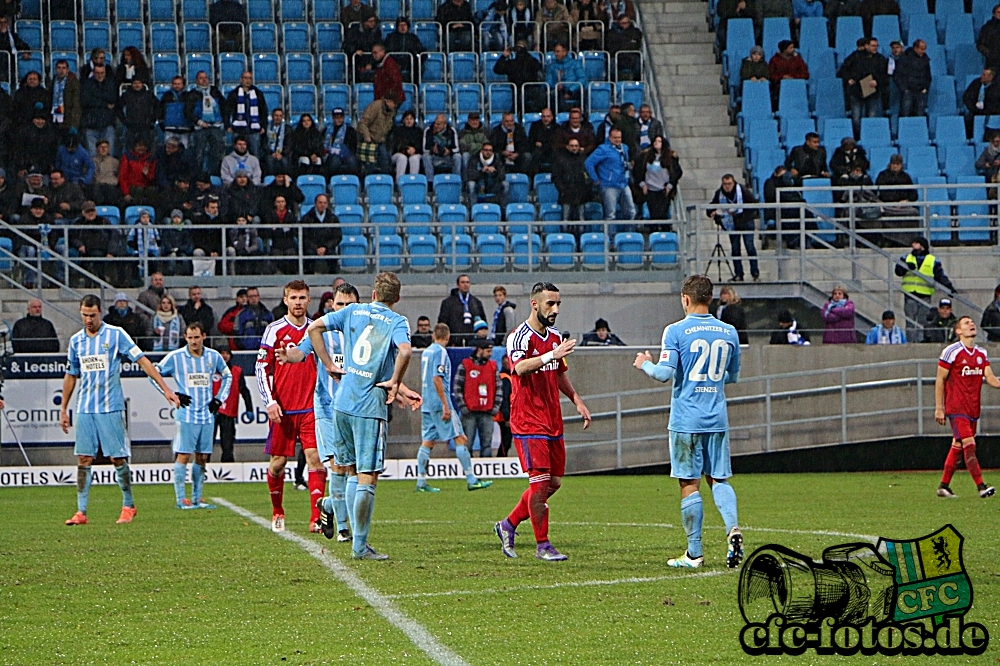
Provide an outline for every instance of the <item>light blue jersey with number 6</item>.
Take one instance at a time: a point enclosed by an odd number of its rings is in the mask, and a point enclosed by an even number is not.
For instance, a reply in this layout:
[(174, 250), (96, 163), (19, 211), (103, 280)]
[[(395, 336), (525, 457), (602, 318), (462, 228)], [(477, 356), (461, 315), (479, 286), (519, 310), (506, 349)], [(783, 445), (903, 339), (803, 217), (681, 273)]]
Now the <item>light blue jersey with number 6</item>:
[(335, 397), (335, 410), (354, 416), (387, 420), (386, 391), (376, 385), (391, 378), (399, 345), (410, 343), (409, 325), (406, 318), (380, 303), (366, 304), (351, 304), (337, 312), (328, 313), (322, 317), (327, 330), (341, 331), (343, 335), (344, 374)]
[(660, 357), (656, 365), (658, 370), (665, 369), (673, 372), (673, 386), (669, 428), (671, 432), (692, 433), (726, 432), (729, 427), (724, 384), (737, 382), (740, 368), (740, 348), (736, 329), (708, 314), (690, 314), (682, 320), (664, 328)]

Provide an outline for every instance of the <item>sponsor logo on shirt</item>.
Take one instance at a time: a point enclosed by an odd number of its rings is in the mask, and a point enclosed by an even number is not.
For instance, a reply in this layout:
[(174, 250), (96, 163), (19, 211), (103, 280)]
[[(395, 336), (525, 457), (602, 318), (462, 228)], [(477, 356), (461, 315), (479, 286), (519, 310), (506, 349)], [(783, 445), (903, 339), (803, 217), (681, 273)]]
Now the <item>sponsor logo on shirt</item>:
[(974, 368), (967, 366), (963, 366), (961, 373), (962, 376), (982, 376), (984, 373), (982, 368)]
[(668, 350), (662, 350), (660, 356), (660, 362), (668, 362), (670, 358), (670, 351)]
[(81, 371), (85, 373), (96, 372), (103, 372), (107, 370), (108, 364), (108, 358), (106, 354), (98, 354), (94, 355), (85, 355), (80, 357), (80, 361)]

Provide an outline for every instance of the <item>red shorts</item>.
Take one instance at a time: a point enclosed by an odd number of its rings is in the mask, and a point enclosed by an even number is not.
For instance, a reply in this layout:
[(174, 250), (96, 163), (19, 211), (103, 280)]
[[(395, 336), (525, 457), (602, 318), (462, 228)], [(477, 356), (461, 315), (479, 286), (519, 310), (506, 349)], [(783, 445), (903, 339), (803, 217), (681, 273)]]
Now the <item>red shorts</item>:
[(976, 434), (978, 420), (961, 415), (948, 416), (954, 437), (960, 442), (965, 439), (974, 438)]
[(537, 435), (514, 435), (513, 438), (522, 468), (527, 471), (547, 472), (554, 477), (561, 477), (565, 475), (566, 452), (563, 436), (551, 437)]
[(264, 452), (269, 455), (289, 457), (295, 457), (296, 453), (295, 448), (296, 440), (300, 441), (303, 449), (317, 449), (315, 434), (315, 419), (313, 411), (294, 414), (282, 414), (280, 423), (270, 422), (268, 435)]

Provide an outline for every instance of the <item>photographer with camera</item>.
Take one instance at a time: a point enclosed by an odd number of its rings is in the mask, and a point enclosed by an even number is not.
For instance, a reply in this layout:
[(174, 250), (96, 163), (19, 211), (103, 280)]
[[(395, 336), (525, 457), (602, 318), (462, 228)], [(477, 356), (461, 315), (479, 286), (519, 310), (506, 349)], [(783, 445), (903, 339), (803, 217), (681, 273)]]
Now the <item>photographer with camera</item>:
[(733, 175), (727, 174), (721, 178), (721, 186), (716, 192), (710, 204), (724, 204), (724, 208), (707, 210), (707, 215), (729, 234), (735, 274), (731, 281), (744, 281), (743, 262), (737, 258), (742, 256), (740, 244), (741, 239), (746, 248), (747, 254), (750, 259), (750, 270), (753, 281), (759, 281), (759, 267), (756, 259), (757, 253), (754, 243), (754, 235), (756, 211), (745, 209), (741, 206), (759, 203), (751, 192), (746, 186), (737, 184)]

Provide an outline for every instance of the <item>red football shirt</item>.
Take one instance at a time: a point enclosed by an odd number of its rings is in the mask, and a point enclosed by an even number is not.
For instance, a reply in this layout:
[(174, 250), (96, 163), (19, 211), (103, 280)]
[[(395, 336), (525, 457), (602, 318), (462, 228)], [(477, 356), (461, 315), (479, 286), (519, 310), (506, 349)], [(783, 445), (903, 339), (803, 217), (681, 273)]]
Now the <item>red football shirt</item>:
[(307, 326), (312, 322), (308, 317), (301, 327), (294, 326), (287, 318), (283, 317), (267, 326), (262, 337), (255, 368), (255, 373), (259, 390), (266, 406), (276, 401), (284, 413), (292, 414), (313, 411), (313, 396), (316, 384), (317, 370), (314, 355), (310, 354), (303, 362), (295, 364), (279, 364), (274, 351), (289, 346), (296, 346), (305, 338)]
[[(566, 360), (562, 359), (545, 365), (538, 371), (522, 376), (512, 372), (511, 377), (512, 392), (510, 401), (511, 429), (515, 435), (540, 435), (552, 437), (562, 436), (564, 427), (561, 411), (557, 376), (567, 370)], [(555, 349), (561, 342), (560, 332), (553, 328), (548, 328), (543, 338), (525, 322), (507, 337), (507, 352), (512, 370), (523, 360), (540, 356)]]
[(986, 351), (978, 346), (968, 349), (960, 342), (956, 342), (943, 349), (938, 365), (950, 371), (945, 383), (945, 412), (947, 416), (962, 415), (977, 420), (980, 416), (980, 396), (986, 368), (990, 365)]

